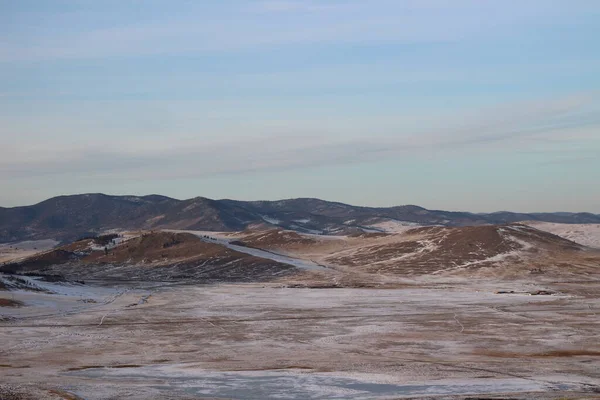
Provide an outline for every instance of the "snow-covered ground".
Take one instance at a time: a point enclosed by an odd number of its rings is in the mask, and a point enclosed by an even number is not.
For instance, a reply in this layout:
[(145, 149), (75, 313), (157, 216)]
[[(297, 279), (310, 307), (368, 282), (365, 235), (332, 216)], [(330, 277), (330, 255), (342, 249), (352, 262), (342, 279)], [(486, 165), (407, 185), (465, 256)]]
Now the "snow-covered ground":
[[(327, 268), (308, 260), (290, 257), (285, 255), (249, 247), (232, 244), (231, 239), (221, 235), (214, 234), (213, 232), (193, 231), (179, 231), (182, 232), (187, 232), (195, 234), (203, 240), (212, 243), (216, 243), (224, 246), (236, 251), (257, 257), (272, 260), (281, 263), (291, 265), (297, 268), (305, 270), (326, 270)], [(208, 240), (205, 236), (209, 236)]]
[(548, 232), (557, 235), (585, 246), (596, 248), (600, 248), (600, 224), (567, 224), (544, 222), (536, 222), (526, 222), (525, 224), (540, 230)]
[(278, 262), (295, 266), (300, 269), (309, 270), (326, 270), (326, 268), (308, 260), (304, 260), (262, 250), (243, 246), (235, 245), (228, 242), (222, 242), (220, 243), (231, 249), (239, 252), (249, 254), (258, 257), (272, 260)]
[(281, 221), (275, 218), (267, 216), (268, 215), (263, 215), (261, 216), (264, 221), (270, 224), (277, 225), (281, 223)]
[[(45, 292), (19, 291), (0, 291), (0, 297), (25, 303), (23, 307), (0, 307), (0, 362), (6, 383), (65, 389), (85, 399), (126, 398), (140, 399), (194, 396), (246, 399), (385, 399), (415, 396), (486, 395), (509, 393), (511, 398), (545, 399), (560, 396), (571, 399), (569, 391), (600, 390), (600, 369), (598, 341), (600, 302), (597, 279), (536, 281), (531, 275), (523, 280), (496, 280), (428, 275), (396, 282), (399, 288), (295, 288), (284, 280), (251, 284), (193, 285), (176, 282), (99, 282), (103, 284), (49, 283), (36, 278), (20, 277)], [(220, 244), (237, 251), (314, 271), (324, 268), (308, 260), (323, 252), (323, 257), (333, 249), (351, 255), (365, 246), (400, 245), (402, 235), (377, 235), (373, 238), (313, 235), (316, 244), (307, 246), (316, 253), (299, 258), (231, 244), (240, 234), (191, 231), (207, 242)], [(500, 228), (501, 235), (519, 248), (496, 256), (506, 259), (530, 245), (515, 236), (523, 227)], [(424, 238), (410, 256), (435, 250), (440, 243)], [(544, 290), (550, 295), (529, 295)], [(369, 253), (364, 262), (374, 262)], [(324, 276), (329, 274), (300, 274), (308, 276)], [(359, 273), (355, 267), (347, 269), (353, 273)]]
[(59, 242), (55, 240), (51, 239), (42, 239), (44, 240), (39, 240), (16, 242), (10, 243), (0, 244), (0, 249), (4, 249), (8, 247), (10, 248), (14, 248), (26, 250), (37, 250), (42, 251), (50, 249), (59, 244)]
[(390, 233), (401, 233), (414, 228), (421, 226), (420, 224), (412, 222), (390, 219), (366, 226), (373, 231), (376, 231)]
[(397, 399), (406, 397), (440, 395), (471, 395), (491, 393), (532, 392), (542, 392), (553, 388), (551, 384), (519, 378), (495, 378), (427, 381), (404, 384), (393, 383), (389, 377), (372, 374), (364, 374), (322, 373), (297, 370), (221, 372), (195, 368), (186, 364), (171, 366), (152, 366), (128, 368), (97, 368), (70, 373), (74, 375), (96, 380), (105, 379), (126, 381), (133, 379), (140, 382), (158, 379), (168, 380), (171, 386), (177, 387), (179, 391), (197, 396), (251, 400), (285, 399), (296, 400), (312, 399), (317, 400), (340, 399), (354, 400), (385, 399)]
[[(570, 295), (532, 296), (523, 293), (495, 294), (496, 289), (532, 290), (537, 288), (529, 282), (463, 281), (453, 284), (418, 286), (394, 290), (368, 289), (294, 289), (262, 284), (194, 286), (189, 285), (123, 289), (112, 295), (101, 295), (99, 304), (81, 303), (82, 309), (62, 309), (48, 312), (48, 306), (36, 303), (24, 292), (15, 293), (15, 299), (25, 302), (27, 306), (13, 310), (12, 319), (0, 323), (0, 359), (4, 383), (65, 390), (87, 400), (113, 398), (150, 399), (195, 397), (246, 399), (317, 399), (391, 399), (414, 396), (428, 397), (455, 395), (489, 397), (505, 396), (530, 399), (573, 398), (568, 391), (589, 391), (600, 386), (597, 352), (597, 323), (593, 316), (600, 306), (600, 299)], [(70, 294), (46, 295), (54, 301), (70, 299)], [(100, 289), (85, 285), (88, 297)], [(585, 291), (594, 294), (594, 286), (583, 282)]]
[(307, 218), (303, 219), (300, 219), (294, 220), (294, 222), (302, 224), (306, 224), (311, 222), (311, 219)]
[(0, 244), (0, 263), (5, 262), (12, 261), (33, 255), (37, 253), (49, 250), (58, 245), (58, 241), (51, 239), (47, 239), (43, 240), (25, 241)]
[[(66, 313), (78, 312), (108, 304), (123, 293), (123, 289), (83, 284), (75, 282), (48, 282), (36, 277), (13, 275), (8, 277), (0, 273), (0, 281), (4, 282), (10, 291), (0, 291), (0, 298), (18, 299), (24, 303), (26, 307), (14, 308), (0, 308), (0, 316), (21, 318), (25, 317), (29, 318), (57, 314), (62, 315)], [(26, 285), (20, 285), (19, 289), (11, 289), (10, 280), (14, 276)]]

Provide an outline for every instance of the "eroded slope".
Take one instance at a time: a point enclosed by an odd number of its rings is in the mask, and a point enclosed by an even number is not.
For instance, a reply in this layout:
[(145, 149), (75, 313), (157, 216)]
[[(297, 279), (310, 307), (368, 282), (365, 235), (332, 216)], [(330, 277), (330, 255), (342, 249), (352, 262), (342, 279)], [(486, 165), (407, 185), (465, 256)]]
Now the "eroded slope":
[(0, 271), (8, 273), (23, 273), (56, 274), (79, 278), (97, 278), (153, 280), (189, 280), (206, 282), (223, 281), (252, 281), (269, 279), (296, 272), (292, 266), (234, 251), (216, 243), (209, 243), (189, 233), (153, 232), (134, 237), (124, 241), (112, 241), (106, 244), (98, 243), (97, 239), (85, 239), (23, 260), (0, 267)]

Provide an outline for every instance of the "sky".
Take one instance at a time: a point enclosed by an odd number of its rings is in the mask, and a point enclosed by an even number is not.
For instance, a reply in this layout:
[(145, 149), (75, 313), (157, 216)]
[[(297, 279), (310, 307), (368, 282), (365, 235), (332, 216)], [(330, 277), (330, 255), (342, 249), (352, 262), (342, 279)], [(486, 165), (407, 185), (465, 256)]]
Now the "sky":
[(198, 196), (246, 200), (314, 197), (360, 205), (379, 206), (414, 204), (435, 209), (475, 211), (600, 211), (600, 1), (594, 0), (184, 0), (0, 0), (0, 207), (32, 204), (56, 195), (94, 192), (141, 195), (155, 193), (182, 199)]

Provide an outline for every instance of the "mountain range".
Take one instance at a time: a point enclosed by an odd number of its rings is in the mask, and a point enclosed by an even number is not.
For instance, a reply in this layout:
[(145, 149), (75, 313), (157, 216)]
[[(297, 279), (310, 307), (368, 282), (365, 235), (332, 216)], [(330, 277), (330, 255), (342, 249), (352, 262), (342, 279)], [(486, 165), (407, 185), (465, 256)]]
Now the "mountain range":
[(252, 227), (273, 226), (305, 233), (324, 234), (345, 234), (363, 231), (386, 231), (408, 226), (429, 225), (456, 226), (473, 226), (491, 224), (502, 224), (523, 221), (537, 221), (567, 223), (600, 223), (600, 215), (589, 213), (519, 213), (509, 212), (477, 213), (430, 210), (414, 205), (407, 205), (391, 207), (363, 207), (311, 198), (301, 198), (272, 201), (239, 201), (226, 199), (216, 200), (200, 197), (184, 200), (175, 199), (159, 195), (137, 196), (116, 196), (101, 194), (82, 194), (54, 197), (34, 205), (8, 208), (0, 208), (0, 243), (52, 238), (63, 242), (113, 229), (168, 229), (218, 231), (240, 231)]

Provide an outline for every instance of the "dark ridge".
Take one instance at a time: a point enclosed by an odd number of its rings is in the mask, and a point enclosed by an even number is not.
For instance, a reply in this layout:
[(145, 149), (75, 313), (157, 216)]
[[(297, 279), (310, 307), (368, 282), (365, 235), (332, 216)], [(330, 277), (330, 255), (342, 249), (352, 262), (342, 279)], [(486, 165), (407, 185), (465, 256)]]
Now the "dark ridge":
[(258, 224), (268, 225), (308, 233), (339, 234), (351, 234), (371, 225), (391, 219), (423, 225), (466, 226), (513, 223), (523, 221), (539, 221), (565, 223), (600, 223), (600, 215), (589, 213), (516, 213), (504, 211), (491, 213), (474, 213), (455, 211), (430, 210), (414, 205), (387, 207), (364, 207), (312, 198), (301, 198), (272, 201), (240, 201), (227, 199), (215, 200), (203, 197), (181, 200), (155, 194), (144, 196), (114, 196), (97, 193), (59, 196), (32, 205), (0, 209), (0, 243), (51, 238), (65, 243), (84, 236), (96, 236), (110, 229), (167, 229), (225, 231), (239, 231)]

